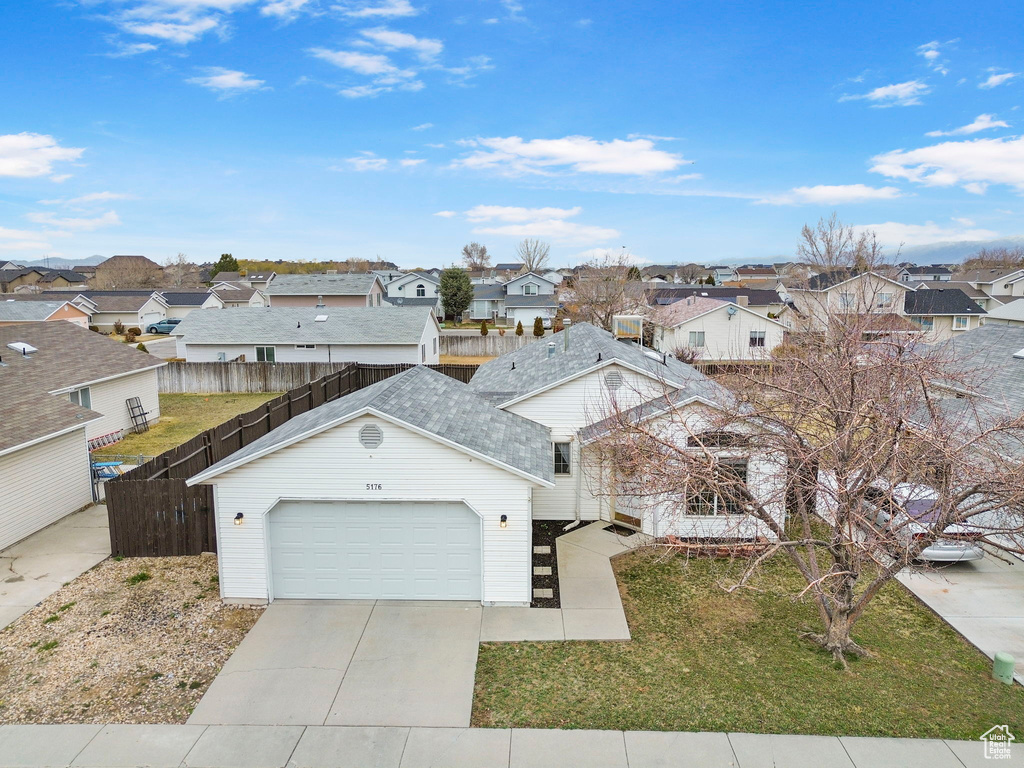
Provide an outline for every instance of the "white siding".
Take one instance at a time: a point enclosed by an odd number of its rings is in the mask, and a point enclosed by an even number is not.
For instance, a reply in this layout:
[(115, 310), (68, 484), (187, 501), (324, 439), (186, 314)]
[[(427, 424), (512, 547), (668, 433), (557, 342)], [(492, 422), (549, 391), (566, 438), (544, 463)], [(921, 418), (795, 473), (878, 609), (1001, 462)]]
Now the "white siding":
[[(419, 345), (332, 345), (318, 344), (315, 349), (296, 349), (294, 344), (273, 344), (276, 351), (276, 362), (356, 362), (376, 364), (381, 363), (420, 363)], [(178, 341), (177, 346), (177, 356), (185, 358), (187, 362), (219, 362), (218, 354), (223, 353), (227, 362), (245, 354), (245, 362), (257, 362), (255, 345), (225, 344), (197, 344)]]
[(408, 344), (410, 345), (331, 345), (331, 362), (346, 362), (350, 361), (373, 364), (394, 363), (411, 363), (415, 364), (420, 362), (420, 354), (419, 345)]
[(425, 359), (419, 358), (417, 362), (421, 361), (425, 364), (439, 364), (440, 360), (439, 339), (439, 330), (437, 324), (429, 318), (420, 341), (421, 345), (421, 349), (425, 350)]
[[(785, 329), (778, 324), (760, 315), (728, 305), (737, 311), (730, 317), (725, 306), (686, 322), (675, 328), (657, 328), (654, 337), (654, 345), (658, 350), (671, 354), (678, 349), (689, 346), (690, 331), (705, 332), (705, 345), (700, 351), (700, 360), (762, 360), (767, 358), (773, 349), (782, 343)], [(765, 332), (765, 347), (750, 347), (750, 332), (755, 330)]]
[(148, 418), (150, 425), (159, 419), (160, 409), (157, 374), (156, 369), (133, 374), (90, 386), (91, 394), (91, 410), (102, 413), (104, 417), (88, 423), (85, 428), (88, 439), (120, 430), (131, 430), (133, 426), (126, 403), (127, 397), (140, 397), (144, 410), (149, 411)]
[[(528, 603), (531, 599), (531, 544), (530, 497), (532, 484), (517, 476), (386, 421), (366, 415), (254, 461), (211, 480), (215, 486), (222, 597), (234, 600), (269, 600), (266, 514), (280, 499), (423, 500), (464, 501), (482, 517), (484, 603)], [(358, 430), (367, 423), (377, 423), (385, 434), (380, 448), (368, 452), (358, 442)], [(244, 513), (244, 524), (236, 527), (232, 522), (236, 513)], [(498, 526), (501, 514), (508, 515), (508, 528)], [(367, 483), (381, 483), (381, 490), (367, 490)]]
[(3, 490), (0, 494), (0, 549), (7, 547), (84, 506), (91, 502), (89, 455), (83, 429), (77, 429), (69, 433), (53, 438), (0, 457), (0, 476)]

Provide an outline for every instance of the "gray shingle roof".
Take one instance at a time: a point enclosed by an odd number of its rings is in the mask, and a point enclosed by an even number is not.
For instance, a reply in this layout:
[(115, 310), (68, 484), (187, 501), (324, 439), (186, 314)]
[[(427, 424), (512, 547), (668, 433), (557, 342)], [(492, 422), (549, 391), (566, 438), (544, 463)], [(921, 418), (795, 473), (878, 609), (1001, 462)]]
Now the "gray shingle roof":
[(385, 297), (382, 299), (389, 304), (398, 307), (436, 307), (439, 302), (439, 297)]
[[(431, 322), (431, 307), (381, 307), (286, 308), (260, 307), (241, 307), (223, 311), (190, 312), (174, 330), (174, 336), (181, 336), (186, 344), (347, 344), (403, 345), (418, 344), (427, 324)], [(327, 316), (325, 321), (316, 323), (316, 316)]]
[[(397, 375), (314, 409), (293, 419), (208, 469), (196, 477), (211, 476), (230, 466), (276, 449), (306, 434), (325, 429), (369, 408), (402, 421), (532, 476), (551, 482), (554, 478), (549, 429), (540, 424), (493, 407), (462, 383), (423, 366), (417, 366)], [(382, 427), (386, 444), (388, 427)]]
[(564, 330), (550, 337), (554, 345), (554, 355), (548, 358), (548, 343), (541, 341), (533, 342), (482, 365), (473, 377), (469, 385), (474, 391), (498, 404), (534, 392), (575, 376), (608, 360), (617, 360), (682, 390), (689, 396), (699, 396), (725, 405), (733, 401), (728, 391), (691, 366), (677, 360), (671, 355), (664, 357), (631, 343), (616, 340), (612, 334), (587, 323), (581, 323), (570, 328), (568, 349), (564, 348)]
[(989, 323), (975, 330), (960, 334), (943, 343), (951, 346), (957, 359), (980, 373), (979, 380), (972, 383), (984, 399), (977, 402), (980, 412), (994, 415), (1019, 414), (1024, 413), (1024, 358), (1017, 358), (1013, 356), (1024, 350), (1024, 327), (999, 325)]
[(699, 286), (664, 286), (651, 289), (647, 291), (648, 302), (653, 305), (666, 305), (693, 295), (732, 301), (738, 296), (746, 296), (748, 300), (748, 306), (769, 306), (782, 303), (781, 299), (776, 291), (767, 289), (755, 289), (731, 287)]
[(474, 296), (474, 300), (503, 300), (505, 297), (505, 284), (477, 284), (473, 286)]
[(55, 301), (22, 301), (8, 300), (0, 302), (0, 322), (28, 322), (45, 320), (67, 302)]
[(520, 307), (557, 307), (559, 304), (558, 298), (554, 294), (540, 295), (514, 295), (506, 295), (504, 303), (507, 308)]
[(373, 274), (306, 275), (296, 274), (285, 274), (276, 276), (266, 289), (267, 295), (300, 295), (305, 296), (328, 295), (365, 295), (369, 293), (377, 276)]
[(961, 290), (957, 288), (949, 289), (941, 288), (939, 289), (919, 289), (915, 291), (908, 291), (905, 295), (904, 310), (907, 315), (982, 315), (987, 314), (978, 304)]
[(180, 306), (188, 306), (199, 307), (210, 298), (210, 291), (162, 291), (160, 292), (164, 299), (169, 305)]

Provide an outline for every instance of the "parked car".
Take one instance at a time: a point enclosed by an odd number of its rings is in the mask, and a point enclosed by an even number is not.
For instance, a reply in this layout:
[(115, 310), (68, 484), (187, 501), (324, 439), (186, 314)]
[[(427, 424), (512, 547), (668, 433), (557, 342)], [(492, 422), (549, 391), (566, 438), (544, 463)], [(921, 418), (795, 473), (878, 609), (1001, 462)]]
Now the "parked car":
[(174, 330), (175, 326), (181, 322), (181, 319), (177, 318), (167, 318), (159, 322), (148, 325), (146, 328), (147, 333), (154, 334), (169, 334)]
[[(915, 539), (929, 535), (938, 511), (939, 493), (928, 485), (901, 483), (892, 487), (891, 491), (879, 488), (871, 488), (866, 496), (871, 522), (880, 531), (890, 530), (903, 548), (909, 548)], [(968, 525), (956, 524), (947, 527), (937, 539), (919, 554), (918, 559), (929, 562), (963, 562), (980, 560), (985, 556), (979, 542), (981, 533)]]
[(547, 330), (550, 330), (552, 327), (552, 319), (549, 317), (544, 317), (542, 320), (542, 327)]

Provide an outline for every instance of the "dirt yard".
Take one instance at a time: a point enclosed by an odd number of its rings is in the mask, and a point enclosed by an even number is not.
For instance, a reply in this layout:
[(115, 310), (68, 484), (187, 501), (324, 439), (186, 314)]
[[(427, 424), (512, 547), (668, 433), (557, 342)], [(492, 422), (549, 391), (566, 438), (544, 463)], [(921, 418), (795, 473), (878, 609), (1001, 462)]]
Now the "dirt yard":
[(0, 633), (0, 723), (183, 723), (232, 652), (263, 611), (223, 606), (219, 598), (216, 556), (109, 559), (77, 578)]

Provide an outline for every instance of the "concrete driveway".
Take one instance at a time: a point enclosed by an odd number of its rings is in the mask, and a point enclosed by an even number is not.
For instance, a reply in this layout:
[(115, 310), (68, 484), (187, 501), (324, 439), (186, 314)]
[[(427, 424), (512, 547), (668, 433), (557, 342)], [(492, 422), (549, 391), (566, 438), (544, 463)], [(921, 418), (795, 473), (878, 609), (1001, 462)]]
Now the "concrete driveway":
[(228, 661), (190, 717), (189, 724), (246, 725), (321, 725), (467, 727), (470, 721), (482, 609), (479, 604), (456, 602), (364, 601), (277, 601), (271, 604)]
[(1009, 563), (988, 555), (980, 561), (953, 564), (933, 570), (907, 570), (898, 575), (899, 580), (991, 659), (996, 652), (1004, 651), (1012, 654), (1016, 661), (1016, 679), (1024, 684), (1024, 562), (1004, 554)]
[(152, 341), (146, 341), (145, 344), (149, 353), (155, 356), (166, 360), (170, 358), (176, 357), (176, 337), (169, 335), (162, 335), (154, 337)]

